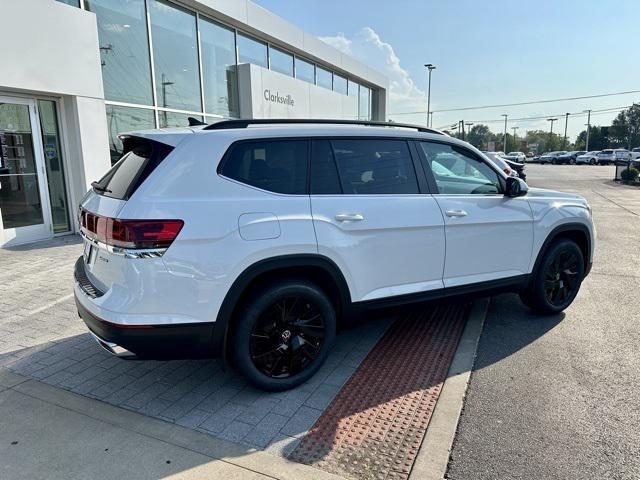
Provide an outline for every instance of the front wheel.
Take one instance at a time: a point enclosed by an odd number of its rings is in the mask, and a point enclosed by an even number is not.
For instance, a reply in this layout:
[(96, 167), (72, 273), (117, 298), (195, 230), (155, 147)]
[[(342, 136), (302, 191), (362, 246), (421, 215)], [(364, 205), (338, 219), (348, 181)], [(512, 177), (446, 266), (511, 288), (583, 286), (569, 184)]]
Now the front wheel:
[(520, 294), (521, 298), (525, 304), (538, 313), (547, 314), (556, 314), (567, 308), (574, 300), (580, 288), (584, 275), (584, 258), (581, 250), (574, 241), (565, 239), (554, 242), (545, 253), (536, 272), (534, 272), (532, 280), (527, 290)]
[(257, 290), (249, 298), (240, 312), (232, 339), (231, 347), (235, 366), (249, 383), (260, 389), (271, 391), (279, 391), (292, 388), (308, 380), (320, 367), (328, 355), (335, 337), (336, 317), (334, 306), (322, 289), (313, 283), (303, 279), (292, 279)]

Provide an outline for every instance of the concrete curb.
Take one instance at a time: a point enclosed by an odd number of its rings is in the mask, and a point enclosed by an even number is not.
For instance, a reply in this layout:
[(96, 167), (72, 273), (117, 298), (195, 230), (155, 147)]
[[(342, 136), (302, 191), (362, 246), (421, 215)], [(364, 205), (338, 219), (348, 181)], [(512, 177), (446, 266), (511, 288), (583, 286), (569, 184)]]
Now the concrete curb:
[(475, 359), (478, 343), (483, 327), (490, 299), (486, 298), (474, 302), (464, 331), (461, 338), (430, 422), (424, 439), (409, 477), (410, 480), (442, 480), (446, 473), (449, 458), (472, 369)]
[[(118, 435), (143, 436), (156, 443), (160, 442), (176, 451), (182, 450), (186, 454), (197, 454), (208, 458), (212, 464), (225, 464), (243, 469), (247, 478), (254, 478), (256, 473), (277, 479), (290, 480), (337, 480), (341, 477), (264, 452), (255, 450), (247, 446), (215, 438), (209, 435), (101, 402), (97, 400), (78, 395), (17, 374), (0, 369), (0, 394), (5, 396), (11, 392), (15, 395), (21, 395), (66, 410), (68, 415), (81, 424), (85, 417), (87, 423), (98, 421), (104, 428), (114, 432)], [(51, 449), (64, 451), (66, 445), (59, 445), (51, 439)], [(0, 401), (0, 415), (4, 405)], [(46, 432), (55, 437), (56, 432)], [(241, 473), (234, 478), (244, 478)], [(56, 433), (63, 436), (64, 432)], [(176, 478), (182, 478), (179, 474)]]

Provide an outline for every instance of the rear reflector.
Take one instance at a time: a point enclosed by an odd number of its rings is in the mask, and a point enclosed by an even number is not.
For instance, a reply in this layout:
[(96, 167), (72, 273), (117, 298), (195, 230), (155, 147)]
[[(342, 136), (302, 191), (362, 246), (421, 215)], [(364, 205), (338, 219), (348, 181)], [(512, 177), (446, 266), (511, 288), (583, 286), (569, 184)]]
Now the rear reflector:
[(130, 249), (144, 249), (165, 248), (169, 247), (178, 235), (184, 224), (183, 220), (126, 220), (109, 218), (93, 214), (83, 209), (81, 209), (81, 230), (88, 237), (111, 246)]

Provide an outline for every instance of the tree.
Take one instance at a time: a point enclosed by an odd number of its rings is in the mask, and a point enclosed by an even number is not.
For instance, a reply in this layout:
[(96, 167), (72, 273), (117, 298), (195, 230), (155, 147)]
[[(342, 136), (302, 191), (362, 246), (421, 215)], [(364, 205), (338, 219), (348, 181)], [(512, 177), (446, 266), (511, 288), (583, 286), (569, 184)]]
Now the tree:
[(481, 150), (487, 150), (489, 141), (492, 139), (492, 133), (489, 128), (489, 127), (483, 124), (476, 124), (478, 125), (473, 125), (469, 132), (467, 137), (467, 141), (476, 147)]
[(640, 104), (634, 104), (626, 110), (621, 111), (613, 121), (609, 133), (610, 139), (613, 145), (624, 148), (632, 148), (640, 144)]
[[(601, 127), (591, 125), (589, 131), (589, 151), (603, 150), (609, 147), (609, 137), (605, 133)], [(578, 136), (575, 143), (575, 150), (586, 150), (586, 130), (583, 130)]]

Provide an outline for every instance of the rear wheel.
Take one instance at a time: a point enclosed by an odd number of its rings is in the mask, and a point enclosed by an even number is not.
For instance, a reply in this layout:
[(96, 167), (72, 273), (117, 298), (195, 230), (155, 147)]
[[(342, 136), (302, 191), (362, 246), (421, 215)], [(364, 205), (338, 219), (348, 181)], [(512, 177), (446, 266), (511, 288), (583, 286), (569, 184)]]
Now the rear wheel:
[(593, 158), (590, 159), (590, 164), (593, 165), (597, 164), (596, 163), (596, 160)]
[(234, 365), (252, 385), (265, 390), (278, 391), (292, 388), (309, 379), (320, 367), (326, 358), (335, 338), (336, 316), (333, 305), (325, 293), (313, 283), (300, 279), (292, 279), (256, 291), (248, 300), (240, 313), (232, 340), (232, 345)]
[(582, 252), (576, 243), (570, 240), (565, 239), (556, 242), (545, 252), (541, 262), (527, 290), (520, 295), (523, 302), (533, 310), (545, 314), (553, 314), (561, 312), (573, 302), (580, 288), (584, 275), (584, 260)]

